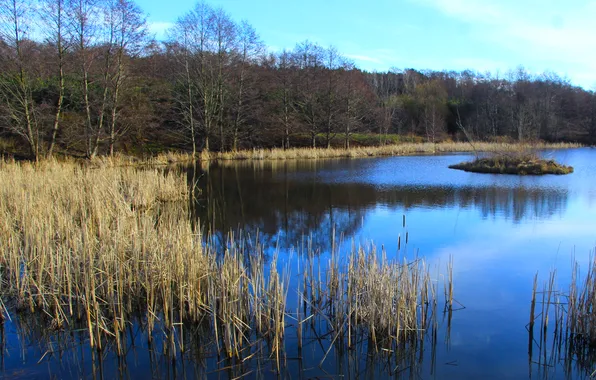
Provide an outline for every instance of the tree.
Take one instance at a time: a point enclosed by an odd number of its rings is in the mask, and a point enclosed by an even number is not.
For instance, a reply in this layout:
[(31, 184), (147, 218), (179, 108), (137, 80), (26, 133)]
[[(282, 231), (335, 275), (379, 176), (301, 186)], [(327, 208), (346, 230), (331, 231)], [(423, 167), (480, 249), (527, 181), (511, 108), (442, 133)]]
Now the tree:
[(72, 43), (71, 36), (68, 29), (68, 5), (67, 0), (42, 0), (40, 10), (41, 16), (46, 34), (46, 42), (53, 48), (57, 66), (55, 71), (57, 75), (57, 98), (55, 102), (53, 122), (49, 141), (48, 156), (52, 155), (55, 145), (61, 119), (65, 93), (65, 66), (68, 53)]
[(241, 131), (246, 124), (249, 108), (255, 96), (255, 85), (257, 79), (251, 66), (256, 65), (258, 58), (263, 54), (264, 46), (258, 35), (252, 26), (245, 21), (242, 21), (238, 29), (238, 40), (237, 45), (238, 50), (235, 61), (235, 73), (233, 83), (234, 90), (232, 95), (233, 101), (233, 119), (231, 124), (232, 140), (232, 151), (237, 150)]
[[(79, 70), (77, 79), (79, 83), (81, 91), (81, 100), (84, 111), (84, 129), (86, 157), (91, 158), (97, 154), (100, 135), (103, 127), (104, 114), (103, 109), (98, 114), (93, 112), (91, 98), (90, 85), (95, 83), (91, 70), (94, 63), (98, 56), (98, 51), (94, 49), (92, 43), (97, 40), (98, 18), (98, 8), (95, 0), (72, 0), (69, 7), (72, 15), (73, 35), (73, 39), (75, 51), (75, 56)], [(105, 109), (105, 105), (107, 98), (107, 87), (105, 87), (107, 80), (107, 70), (104, 70), (104, 100), (101, 107)], [(109, 54), (106, 54), (106, 65), (109, 69)], [(109, 46), (111, 49), (111, 40)]]
[(331, 141), (337, 134), (339, 114), (341, 111), (341, 103), (339, 91), (339, 79), (344, 69), (343, 64), (343, 59), (335, 47), (330, 47), (323, 51), (325, 68), (322, 72), (322, 77), (325, 81), (325, 85), (321, 92), (319, 103), (320, 102), (323, 109), (322, 111), (323, 117), (321, 130), (325, 138), (325, 144), (327, 148), (331, 148)]
[(274, 100), (274, 104), (273, 111), (276, 116), (274, 122), (281, 124), (282, 134), (282, 146), (285, 150), (290, 148), (290, 139), (294, 131), (295, 123), (295, 115), (294, 111), (295, 97), (295, 88), (296, 68), (290, 52), (285, 49), (275, 57), (276, 63), (274, 69), (274, 86), (271, 92)]
[(511, 89), (511, 96), (510, 101), (513, 103), (510, 108), (511, 123), (517, 136), (518, 141), (523, 141), (528, 134), (530, 128), (531, 120), (530, 86), (532, 78), (530, 76), (521, 65), (515, 72), (511, 72), (509, 73)]
[(197, 153), (197, 140), (199, 128), (202, 127), (205, 134), (205, 149), (209, 152), (209, 140), (213, 123), (212, 93), (207, 85), (206, 70), (206, 57), (208, 50), (207, 46), (210, 32), (210, 16), (212, 9), (204, 3), (197, 3), (194, 9), (185, 15), (179, 18), (170, 33), (173, 54), (181, 69), (179, 83), (181, 81), (183, 90), (175, 96), (181, 113), (183, 126), (190, 132), (193, 157)]
[(297, 87), (294, 108), (298, 116), (304, 124), (307, 132), (310, 136), (311, 144), (312, 149), (316, 147), (316, 136), (319, 131), (320, 115), (320, 105), (318, 101), (320, 86), (320, 81), (322, 66), (322, 60), (323, 50), (320, 46), (309, 41), (304, 41), (296, 46), (293, 54), (293, 58), (298, 69)]
[[(436, 142), (449, 135), (476, 141), (491, 139), (527, 139), (596, 141), (595, 95), (552, 73), (532, 75), (522, 68), (511, 71), (508, 76), (466, 70), (461, 72), (403, 70), (393, 68), (386, 72), (362, 72), (333, 48), (324, 49), (309, 41), (298, 43), (294, 49), (264, 56), (262, 43), (256, 31), (247, 22), (235, 23), (223, 9), (215, 9), (201, 1), (178, 19), (165, 43), (153, 42), (150, 48), (145, 48), (146, 25), (143, 13), (132, 0), (40, 0), (33, 5), (34, 0), (0, 0), (0, 137), (21, 142), (33, 158), (60, 150), (92, 157), (147, 142), (154, 146), (202, 151), (281, 146), (286, 149), (302, 140), (314, 148), (319, 144), (329, 147), (339, 135), (344, 146), (349, 147), (356, 131), (373, 132), (381, 144), (387, 141), (387, 134), (412, 135)], [(42, 26), (34, 33), (30, 31), (34, 25)]]
[(352, 134), (362, 128), (365, 120), (370, 115), (375, 106), (375, 98), (370, 88), (368, 87), (362, 74), (351, 62), (345, 62), (345, 72), (341, 79), (343, 86), (339, 89), (343, 95), (342, 99), (345, 106), (343, 118), (343, 131), (344, 145), (345, 149), (350, 149), (350, 141)]
[(228, 83), (232, 54), (235, 48), (236, 26), (229, 18), (227, 14), (220, 9), (215, 10), (204, 3), (200, 2), (195, 5), (194, 9), (179, 19), (176, 23), (171, 32), (170, 44), (175, 47), (173, 51), (178, 62), (180, 81), (183, 85), (184, 91), (176, 96), (182, 113), (184, 126), (190, 130), (193, 147), (193, 152), (196, 152), (196, 141), (199, 131), (204, 135), (204, 148), (207, 152), (211, 149), (210, 140), (219, 131), (220, 148), (223, 149), (225, 142), (224, 130), (225, 126), (225, 107), (229, 90)]
[(588, 140), (592, 145), (596, 145), (596, 94), (591, 90), (586, 97), (588, 105), (586, 108), (588, 109), (588, 116), (584, 122), (584, 127), (587, 132)]
[(129, 67), (128, 63), (131, 58), (138, 54), (142, 48), (146, 34), (147, 28), (145, 18), (139, 7), (135, 4), (128, 0), (114, 0), (109, 4), (110, 14), (110, 28), (113, 30), (114, 36), (113, 42), (115, 47), (115, 72), (113, 76), (111, 87), (111, 115), (109, 135), (109, 149), (110, 155), (114, 155), (114, 146), (117, 138), (126, 132), (128, 128), (126, 124), (118, 124), (119, 103), (121, 91), (126, 88), (129, 82)]
[(236, 51), (237, 35), (238, 31), (236, 26), (227, 13), (218, 7), (211, 15), (212, 21), (212, 39), (214, 46), (215, 61), (211, 68), (210, 79), (215, 91), (215, 97), (216, 121), (219, 131), (220, 151), (224, 151), (226, 147), (225, 134), (225, 115), (230, 89), (229, 83), (230, 75), (230, 67), (232, 63), (232, 57)]
[(384, 144), (387, 138), (387, 136), (392, 127), (398, 111), (402, 106), (402, 97), (395, 95), (391, 95), (387, 97), (380, 100), (379, 112), (380, 116), (379, 125), (379, 137), (380, 143)]
[(0, 0), (0, 40), (2, 47), (1, 63), (4, 68), (0, 74), (0, 97), (2, 101), (2, 119), (5, 120), (5, 124), (11, 132), (23, 138), (27, 143), (31, 156), (36, 159), (40, 153), (40, 127), (37, 119), (36, 108), (32, 95), (34, 82), (37, 76), (35, 73), (31, 72), (28, 64), (33, 43), (26, 38), (30, 25), (28, 24), (33, 18), (29, 2), (22, 0)]
[(438, 80), (433, 80), (418, 86), (416, 90), (418, 98), (422, 106), (422, 121), (424, 125), (424, 130), (427, 140), (435, 143), (445, 135), (445, 121), (447, 97), (446, 91)]

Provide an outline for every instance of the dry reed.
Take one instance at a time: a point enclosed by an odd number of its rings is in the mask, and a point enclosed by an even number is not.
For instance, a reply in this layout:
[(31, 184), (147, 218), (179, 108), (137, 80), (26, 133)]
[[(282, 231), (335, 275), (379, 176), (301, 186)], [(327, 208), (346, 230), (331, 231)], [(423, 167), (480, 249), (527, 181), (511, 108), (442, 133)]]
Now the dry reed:
[(70, 164), (47, 162), (38, 165), (5, 163), (0, 167), (0, 265), (2, 269), (1, 292), (4, 300), (11, 299), (15, 310), (41, 311), (52, 316), (52, 326), (63, 328), (74, 319), (86, 320), (90, 346), (102, 349), (105, 339), (115, 339), (119, 353), (121, 349), (119, 341), (131, 314), (138, 309), (144, 311), (150, 338), (157, 322), (172, 338), (176, 328), (180, 329), (182, 321), (198, 322), (210, 318), (214, 329), (220, 335), (222, 348), (229, 355), (236, 355), (246, 329), (256, 317), (267, 324), (261, 328), (268, 333), (274, 329), (276, 334), (283, 334), (279, 309), (287, 283), (277, 273), (275, 265), (265, 277), (262, 259), (253, 261), (249, 275), (237, 247), (232, 243), (222, 259), (207, 245), (199, 232), (192, 229), (187, 209), (188, 187), (182, 175), (151, 170), (104, 167), (92, 169)]
[[(559, 291), (556, 286), (556, 271), (552, 271), (549, 275), (548, 281), (544, 283), (541, 290), (537, 290), (538, 275), (534, 280), (530, 310), (530, 321), (528, 325), (529, 339), (529, 357), (530, 363), (538, 364), (541, 371), (545, 371), (551, 367), (554, 362), (562, 363), (567, 375), (571, 377), (571, 371), (578, 371), (574, 376), (588, 376), (593, 377), (596, 373), (596, 348), (596, 256), (590, 260), (585, 276), (580, 277), (579, 266), (576, 262), (573, 267), (570, 284), (567, 291)], [(537, 340), (534, 331), (534, 325), (538, 319), (540, 323), (540, 328)], [(533, 358), (534, 345), (538, 347), (537, 360)]]
[[(381, 146), (361, 147), (354, 147), (349, 149), (337, 148), (302, 148), (280, 149), (282, 148), (245, 150), (225, 152), (202, 152), (196, 159), (200, 161), (219, 160), (267, 160), (302, 159), (349, 158), (383, 156), (394, 156), (459, 152), (472, 152), (471, 144), (463, 142), (443, 142), (441, 143), (407, 143)], [(580, 144), (566, 143), (523, 143), (519, 144), (503, 143), (481, 142), (473, 144), (475, 149), (482, 152), (514, 152), (526, 149), (555, 149), (578, 148)], [(166, 152), (142, 161), (142, 162), (155, 165), (192, 162), (195, 160), (191, 154), (182, 152)], [(117, 163), (118, 159), (111, 161)]]
[[(189, 190), (185, 177), (179, 172), (108, 165), (82, 166), (73, 162), (60, 163), (47, 161), (35, 164), (0, 161), (0, 298), (0, 313), (8, 318), (10, 309), (19, 315), (42, 315), (47, 325), (58, 331), (83, 326), (90, 346), (101, 351), (112, 345), (117, 355), (125, 355), (126, 330), (136, 318), (141, 320), (150, 344), (157, 331), (165, 340), (165, 351), (172, 356), (187, 349), (188, 326), (200, 326), (208, 331), (218, 352), (229, 358), (249, 357), (259, 350), (260, 342), (266, 341), (278, 369), (283, 367), (285, 336), (289, 315), (287, 301), (290, 279), (290, 269), (278, 269), (277, 256), (266, 264), (262, 246), (230, 235), (219, 253), (214, 247), (222, 247), (201, 234), (191, 223), (188, 207)], [(306, 258), (301, 293), (304, 307), (297, 317), (300, 327), (297, 332), (301, 337), (303, 324), (323, 317), (338, 342), (346, 339), (351, 346), (358, 331), (366, 330), (373, 345), (387, 341), (396, 346), (410, 337), (421, 338), (435, 319), (439, 283), (433, 282), (424, 261), (394, 262), (378, 256), (375, 249), (354, 248), (345, 261), (339, 259), (335, 250), (325, 272), (312, 259), (317, 248), (310, 245), (303, 254)], [(445, 285), (447, 303), (452, 302), (453, 289), (451, 283)]]

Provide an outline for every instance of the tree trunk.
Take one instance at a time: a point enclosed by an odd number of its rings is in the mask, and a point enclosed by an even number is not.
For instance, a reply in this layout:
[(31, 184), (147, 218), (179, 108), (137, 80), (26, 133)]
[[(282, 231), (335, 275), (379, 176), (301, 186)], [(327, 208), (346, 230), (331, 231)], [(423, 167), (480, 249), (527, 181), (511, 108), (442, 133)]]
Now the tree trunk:
[(187, 59), (185, 64), (187, 81), (188, 108), (188, 117), (189, 127), (191, 132), (192, 144), (192, 152), (193, 158), (196, 157), (196, 135), (194, 122), (193, 107), (193, 96), (191, 80), (188, 59)]
[(116, 129), (117, 109), (119, 97), (119, 94), (122, 82), (122, 62), (123, 48), (121, 45), (118, 57), (118, 64), (117, 73), (115, 81), (114, 91), (112, 105), (111, 114), (110, 133), (110, 137), (109, 146), (110, 156), (114, 156), (114, 147), (116, 140), (117, 133)]
[(58, 42), (59, 60), (59, 94), (55, 112), (53, 126), (50, 141), (50, 143), (47, 154), (48, 156), (52, 156), (56, 140), (57, 134), (59, 128), (59, 124), (64, 96), (64, 90), (65, 86), (64, 81), (63, 58), (62, 45), (59, 38)]
[(39, 153), (38, 142), (36, 136), (34, 132), (33, 123), (30, 107), (28, 91), (27, 90), (24, 83), (21, 83), (23, 91), (24, 97), (24, 110), (26, 122), (27, 130), (27, 139), (29, 143), (30, 151), (33, 158), (37, 161)]
[[(244, 85), (245, 75), (245, 69), (243, 63), (241, 70), (239, 84), (238, 98), (236, 116), (234, 121), (232, 150), (236, 152), (237, 148), (238, 136), (242, 118), (243, 96)], [(246, 52), (245, 55), (244, 59), (246, 59)]]
[(287, 108), (286, 108), (284, 116), (284, 145), (283, 143), (284, 149), (289, 149), (290, 147), (289, 125), (289, 119), (287, 113)]
[(89, 100), (89, 85), (88, 74), (84, 61), (82, 67), (83, 73), (83, 94), (85, 111), (86, 121), (85, 119), (86, 124), (85, 133), (87, 147), (87, 158), (92, 158), (92, 131), (91, 112), (91, 108)]
[(111, 49), (108, 49), (106, 60), (104, 76), (104, 87), (103, 91), (102, 100), (99, 112), (99, 117), (94, 139), (92, 151), (91, 158), (96, 157), (98, 153), (100, 140), (105, 118), (105, 114), (107, 106), (108, 88), (108, 81), (109, 77), (110, 63)]

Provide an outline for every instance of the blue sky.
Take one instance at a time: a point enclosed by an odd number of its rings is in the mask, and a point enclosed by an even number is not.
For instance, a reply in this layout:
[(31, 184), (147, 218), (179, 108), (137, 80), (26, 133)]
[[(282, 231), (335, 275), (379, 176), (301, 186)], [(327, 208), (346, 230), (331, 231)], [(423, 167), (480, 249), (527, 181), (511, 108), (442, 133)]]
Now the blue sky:
[[(591, 89), (596, 86), (596, 1), (575, 0), (377, 0), (368, 2), (352, 0), (303, 0), (299, 1), (249, 0), (210, 0), (209, 5), (223, 8), (236, 22), (245, 19), (252, 24), (271, 50), (294, 47), (296, 43), (307, 39), (325, 46), (334, 45), (341, 52), (355, 61), (361, 69), (384, 71), (392, 67), (441, 70), (461, 70), (490, 71), (505, 76), (507, 71), (521, 65), (533, 73), (540, 73), (549, 70), (569, 79), (573, 83)], [(167, 27), (194, 5), (191, 1), (170, 1), (138, 0), (138, 4), (148, 13), (151, 30), (160, 38)]]

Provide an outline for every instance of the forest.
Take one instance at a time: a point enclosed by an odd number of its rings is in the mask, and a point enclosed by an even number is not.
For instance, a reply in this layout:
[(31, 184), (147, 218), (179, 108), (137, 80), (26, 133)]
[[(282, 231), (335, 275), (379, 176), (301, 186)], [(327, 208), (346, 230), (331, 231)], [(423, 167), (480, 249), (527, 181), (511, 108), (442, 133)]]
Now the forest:
[(520, 66), (505, 73), (426, 71), (410, 68), (376, 72), (364, 72), (334, 47), (324, 47), (310, 41), (299, 41), (292, 50), (271, 51), (248, 21), (235, 21), (222, 9), (200, 2), (176, 20), (164, 39), (159, 41), (150, 35), (145, 12), (131, 0), (0, 0), (0, 154), (34, 158), (59, 154), (90, 158), (117, 153), (145, 155), (170, 150), (192, 152), (281, 147), (348, 147), (360, 144), (375, 145), (405, 141), (571, 141), (596, 144), (596, 95), (551, 72), (536, 75)]

